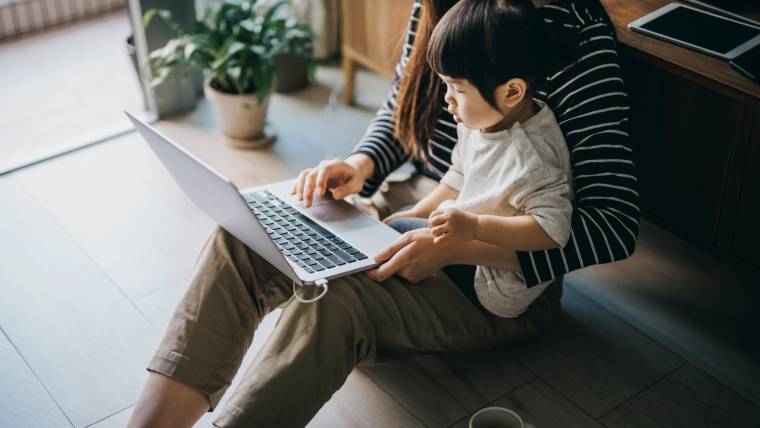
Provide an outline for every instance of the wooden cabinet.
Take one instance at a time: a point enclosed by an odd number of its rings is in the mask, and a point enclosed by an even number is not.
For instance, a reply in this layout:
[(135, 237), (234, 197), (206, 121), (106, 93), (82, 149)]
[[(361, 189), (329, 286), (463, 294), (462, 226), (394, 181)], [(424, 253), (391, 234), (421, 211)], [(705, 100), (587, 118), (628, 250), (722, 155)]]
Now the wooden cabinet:
[(632, 106), (631, 131), (639, 174), (642, 215), (701, 246), (729, 249), (730, 236), (735, 223), (732, 214), (738, 211), (738, 188), (742, 186), (745, 156), (740, 156), (750, 144), (749, 133), (753, 111), (751, 106), (632, 58), (625, 56), (623, 63)]
[(642, 216), (728, 261), (746, 262), (760, 269), (760, 230), (756, 224), (760, 214), (760, 87), (731, 68), (727, 62), (630, 31), (626, 26), (632, 21), (666, 4), (669, 0), (600, 0), (608, 12), (620, 42), (621, 61), (629, 91), (631, 107), (631, 136), (638, 168)]
[(400, 57), (413, 0), (342, 0), (341, 4), (342, 38), (342, 59), (344, 74), (344, 82), (343, 101), (349, 104), (353, 101), (354, 75), (357, 63), (377, 72), (390, 77)]
[(736, 253), (745, 261), (760, 267), (760, 129), (760, 109), (756, 109), (754, 113), (749, 141), (750, 144), (746, 151), (737, 156), (746, 158), (744, 173), (741, 182), (741, 189), (738, 200), (738, 206), (731, 248)]

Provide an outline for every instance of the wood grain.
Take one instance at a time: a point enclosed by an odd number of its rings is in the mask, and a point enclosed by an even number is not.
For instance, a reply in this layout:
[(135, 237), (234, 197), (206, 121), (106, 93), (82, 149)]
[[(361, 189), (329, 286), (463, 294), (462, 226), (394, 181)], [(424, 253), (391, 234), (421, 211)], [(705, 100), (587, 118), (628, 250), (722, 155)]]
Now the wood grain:
[(360, 369), (387, 393), (392, 396), (410, 412), (416, 416), (427, 426), (447, 426), (468, 414), (468, 406), (464, 403), (441, 383), (441, 371), (447, 376), (452, 376), (436, 355), (424, 355), (379, 365), (364, 366)]
[(605, 307), (648, 335), (749, 398), (760, 398), (760, 347), (758, 343), (756, 326), (760, 323), (760, 317), (756, 302), (760, 301), (760, 290), (757, 272), (737, 268), (734, 263), (720, 260), (647, 221), (643, 221), (636, 251), (631, 258), (617, 263), (595, 266), (571, 273), (565, 277), (566, 288), (577, 290)]
[(750, 108), (714, 91), (677, 77), (638, 61), (623, 61), (624, 69), (630, 92), (631, 114), (631, 137), (635, 144), (636, 165), (639, 169), (642, 214), (704, 248), (716, 247), (719, 233), (726, 233), (720, 229), (733, 226), (720, 221), (737, 208), (730, 204), (738, 199), (738, 194), (728, 198), (730, 172), (743, 169), (742, 159), (734, 157), (734, 152), (745, 147), (750, 141), (744, 130), (750, 127), (747, 118), (752, 116)]
[(622, 403), (646, 387), (682, 364), (683, 360), (672, 352), (645, 336), (610, 313), (568, 287), (563, 296), (563, 316), (554, 328), (531, 344), (515, 352), (521, 362), (539, 377), (554, 387), (564, 396), (595, 418), (600, 416)]
[(324, 159), (331, 159), (348, 155), (364, 133), (376, 110), (387, 94), (389, 83), (386, 78), (359, 73), (356, 78), (359, 83), (355, 97), (369, 107), (362, 109), (331, 103), (331, 94), (340, 80), (340, 70), (320, 69), (317, 75), (318, 82), (313, 82), (304, 90), (292, 95), (274, 95), (270, 104), (268, 120), (277, 138), (276, 142), (267, 148), (255, 150), (244, 150), (232, 148), (227, 144), (228, 138), (221, 134), (217, 120), (211, 107), (207, 101), (201, 99), (194, 112), (157, 123), (158, 129), (231, 179), (238, 187), (242, 188), (295, 177), (303, 169), (313, 167)]
[(360, 370), (364, 372), (376, 383), (428, 426), (446, 426), (532, 379), (534, 375), (514, 358), (510, 349), (485, 352), (455, 354), (449, 353), (423, 355), (382, 364), (361, 366)]
[(349, 427), (361, 428), (390, 427), (425, 427), (422, 423), (404, 408), (395, 400), (376, 385), (364, 374), (360, 371), (354, 370), (346, 382), (321, 409), (306, 427), (315, 428)]
[[(483, 407), (503, 407), (515, 411), (523, 420), (527, 424), (531, 424), (537, 428), (551, 428), (555, 427), (570, 428), (601, 428), (602, 426), (579, 408), (569, 401), (541, 379), (535, 379), (505, 396)], [(467, 428), (471, 414), (453, 426), (455, 428)]]
[(669, 3), (669, 0), (600, 0), (607, 12), (614, 26), (620, 43), (626, 47), (626, 51), (669, 72), (690, 80), (753, 106), (760, 106), (760, 86), (732, 69), (728, 62), (641, 34), (630, 31), (627, 27), (629, 23)]
[(757, 167), (760, 163), (760, 109), (756, 109), (749, 141), (753, 142), (746, 152), (748, 156), (746, 160), (748, 167), (744, 170), (743, 185), (739, 199), (738, 214), (736, 218), (736, 228), (732, 238), (732, 250), (746, 261), (756, 266), (760, 266), (760, 230), (757, 223), (758, 214), (760, 210), (760, 168)]
[(623, 405), (601, 418), (602, 422), (609, 428), (638, 427), (645, 428), (700, 428), (704, 427), (747, 428), (760, 427), (760, 409), (730, 390), (702, 371), (691, 365), (686, 365)]

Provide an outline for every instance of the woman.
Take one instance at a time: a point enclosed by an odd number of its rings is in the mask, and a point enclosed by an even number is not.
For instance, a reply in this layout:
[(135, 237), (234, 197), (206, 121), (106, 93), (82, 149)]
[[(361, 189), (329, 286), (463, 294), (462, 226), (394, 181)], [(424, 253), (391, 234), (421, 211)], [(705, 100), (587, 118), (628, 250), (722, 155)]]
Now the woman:
[[(627, 98), (619, 67), (613, 30), (601, 6), (594, 0), (558, 0), (540, 7), (549, 31), (567, 28), (579, 36), (577, 63), (552, 75), (540, 96), (553, 109), (570, 149), (577, 205), (572, 215), (572, 235), (565, 248), (518, 253), (475, 241), (453, 247), (444, 243), (434, 245), (428, 228), (411, 230), (375, 258), (382, 263), (376, 270), (331, 281), (330, 291), (316, 304), (303, 304), (291, 298), (291, 281), (225, 231), (219, 229), (205, 246), (185, 297), (181, 301), (148, 368), (150, 375), (132, 415), (130, 426), (189, 426), (205, 412), (214, 408), (236, 373), (260, 320), (275, 307), (284, 306), (280, 321), (214, 423), (219, 426), (304, 426), (337, 389), (356, 365), (419, 352), (472, 352), (503, 346), (540, 333), (558, 313), (562, 274), (586, 266), (623, 259), (633, 252), (638, 232), (638, 193), (627, 128)], [(354, 153), (344, 160), (323, 161), (318, 167), (302, 172), (294, 191), (308, 207), (316, 196), (330, 191), (338, 200), (356, 193), (371, 197), (377, 208), (385, 214), (416, 201), (433, 188), (450, 166), (450, 152), (456, 140), (456, 125), (442, 104), (442, 85), (425, 61), (425, 49), (432, 29), (454, 0), (416, 0), (401, 61), (398, 65), (391, 93)], [(474, 300), (467, 285), (472, 269), (450, 269), (454, 265), (499, 267), (523, 273), (527, 286), (555, 280), (519, 318), (494, 317)], [(411, 157), (419, 174), (404, 183), (391, 185), (379, 194), (374, 194), (389, 173)]]

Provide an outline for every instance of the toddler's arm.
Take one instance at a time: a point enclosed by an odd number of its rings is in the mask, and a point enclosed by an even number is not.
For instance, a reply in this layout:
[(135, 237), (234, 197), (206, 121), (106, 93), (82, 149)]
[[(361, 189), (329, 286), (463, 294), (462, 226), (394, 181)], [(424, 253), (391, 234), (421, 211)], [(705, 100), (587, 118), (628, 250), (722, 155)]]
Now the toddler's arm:
[(534, 217), (530, 215), (507, 217), (492, 215), (479, 215), (470, 213), (454, 208), (434, 211), (430, 217), (429, 223), (435, 244), (450, 239), (466, 242), (473, 239), (505, 248), (522, 251), (529, 251), (559, 247), (559, 244), (552, 239)]

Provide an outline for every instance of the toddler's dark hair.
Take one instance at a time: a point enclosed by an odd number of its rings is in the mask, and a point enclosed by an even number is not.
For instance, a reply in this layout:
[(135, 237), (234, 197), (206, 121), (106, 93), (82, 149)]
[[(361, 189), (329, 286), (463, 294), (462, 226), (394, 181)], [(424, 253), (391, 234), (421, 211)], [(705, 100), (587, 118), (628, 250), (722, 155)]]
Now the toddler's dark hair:
[(541, 87), (551, 73), (558, 71), (576, 58), (574, 35), (566, 31), (558, 32), (547, 26), (530, 0), (460, 0), (442, 18), (433, 31), (427, 48), (427, 60), (434, 72), (456, 79), (465, 79), (475, 86), (486, 101), (495, 107), (494, 90), (512, 78), (520, 78), (526, 81), (531, 94)]

